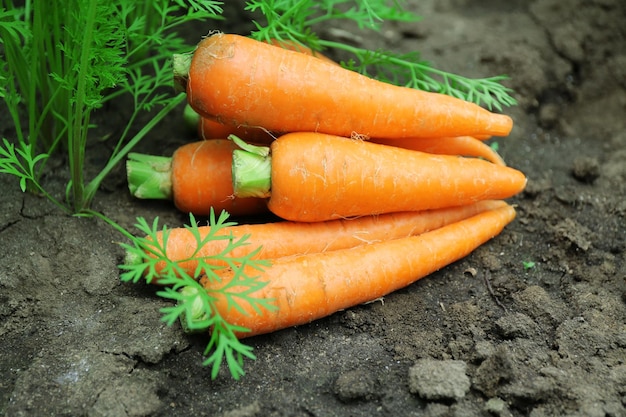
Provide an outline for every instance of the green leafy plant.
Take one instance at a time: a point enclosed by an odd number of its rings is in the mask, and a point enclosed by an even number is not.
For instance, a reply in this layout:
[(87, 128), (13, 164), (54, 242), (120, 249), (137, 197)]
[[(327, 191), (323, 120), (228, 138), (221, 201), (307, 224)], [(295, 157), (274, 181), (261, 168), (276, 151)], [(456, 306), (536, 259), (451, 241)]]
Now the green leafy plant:
[[(17, 154), (4, 142), (0, 155), (0, 172), (18, 175), (22, 188), (42, 193), (66, 212), (80, 213), (88, 209), (101, 182), (124, 157), (168, 112), (184, 101), (184, 95), (174, 96), (162, 88), (171, 86), (169, 59), (173, 52), (185, 47), (182, 39), (172, 29), (187, 22), (199, 19), (220, 18), (220, 1), (177, 0), (135, 1), (70, 0), (63, 2), (52, 2), (41, 0), (26, 0), (24, 6), (15, 6), (12, 1), (5, 2), (0, 10), (0, 37), (5, 60), (0, 66), (0, 92), (15, 126)], [(106, 164), (94, 178), (85, 178), (86, 149), (90, 133), (95, 127), (92, 122), (94, 112), (113, 99), (127, 94), (133, 103), (128, 110), (126, 124)], [(66, 152), (70, 178), (64, 201), (45, 191), (41, 179), (48, 159), (57, 149)], [(130, 133), (139, 115), (157, 107), (161, 109), (136, 133)]]
[[(255, 359), (252, 349), (238, 340), (235, 332), (244, 332), (248, 329), (228, 323), (219, 313), (215, 306), (218, 295), (227, 300), (228, 308), (235, 308), (242, 303), (248, 303), (258, 309), (272, 310), (276, 308), (269, 299), (256, 298), (250, 295), (267, 284), (258, 280), (256, 276), (250, 276), (249, 271), (261, 271), (269, 265), (269, 261), (254, 259), (260, 248), (242, 257), (233, 257), (231, 254), (234, 249), (247, 244), (248, 236), (236, 238), (231, 235), (220, 235), (220, 231), (236, 223), (227, 221), (229, 215), (223, 211), (217, 218), (212, 211), (209, 218), (210, 233), (203, 238), (200, 234), (194, 215), (190, 215), (190, 225), (186, 227), (196, 239), (196, 251), (187, 259), (172, 261), (165, 255), (168, 238), (168, 229), (164, 226), (160, 230), (157, 217), (151, 225), (143, 218), (139, 217), (136, 227), (146, 237), (138, 238), (130, 236), (131, 244), (122, 243), (121, 245), (127, 252), (127, 261), (119, 267), (123, 270), (121, 277), (122, 281), (136, 283), (143, 279), (149, 282), (158, 278), (158, 283), (165, 287), (156, 294), (164, 298), (175, 301), (175, 305), (162, 309), (163, 319), (170, 326), (179, 319), (184, 329), (191, 332), (210, 332), (211, 336), (205, 351), (207, 358), (203, 364), (212, 367), (211, 376), (216, 378), (224, 358), (232, 376), (237, 379), (244, 374), (242, 365), (244, 357)], [(225, 239), (228, 243), (220, 253), (209, 256), (199, 256), (197, 252), (206, 242)], [(199, 262), (194, 275), (190, 276), (180, 265), (191, 260)], [(226, 268), (233, 269), (235, 278), (227, 282), (222, 282), (218, 272)], [(199, 283), (197, 277), (205, 276), (213, 285), (211, 290), (207, 290)], [(155, 267), (159, 262), (165, 265), (162, 273), (157, 277), (155, 273)], [(162, 244), (157, 239), (158, 232), (162, 233)]]
[(533, 261), (522, 261), (523, 268), (526, 270), (528, 270), (534, 268), (536, 265), (537, 264)]

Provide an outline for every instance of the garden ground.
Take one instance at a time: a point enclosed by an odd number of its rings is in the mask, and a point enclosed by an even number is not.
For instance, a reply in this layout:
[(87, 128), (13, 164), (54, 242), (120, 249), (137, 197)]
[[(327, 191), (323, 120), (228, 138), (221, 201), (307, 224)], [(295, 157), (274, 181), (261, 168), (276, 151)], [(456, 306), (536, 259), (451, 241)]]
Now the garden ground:
[[(400, 52), (417, 51), (440, 68), (475, 78), (507, 73), (520, 105), (504, 110), (516, 120), (511, 136), (498, 139), (500, 152), (509, 165), (524, 171), (530, 179), (525, 193), (512, 199), (519, 216), (504, 232), (466, 258), (378, 302), (358, 306), (310, 324), (247, 340), (258, 359), (245, 362), (246, 375), (239, 381), (231, 380), (225, 368), (215, 381), (201, 364), (206, 335), (186, 336), (177, 324), (169, 328), (160, 321), (159, 308), (169, 305), (149, 285), (120, 283), (117, 265), (122, 262), (121, 236), (99, 219), (68, 217), (40, 197), (21, 193), (15, 178), (0, 175), (0, 353), (0, 413), (9, 416), (447, 416), (626, 416), (626, 38), (626, 3), (619, 0), (539, 0), (529, 1), (415, 0), (408, 2), (424, 19), (416, 24), (389, 24), (381, 35), (345, 38), (369, 48), (385, 47)], [(179, 226), (187, 219), (169, 204), (135, 201), (128, 194), (122, 165), (106, 181), (93, 207), (131, 230), (137, 216), (158, 217), (167, 226)], [(141, 143), (139, 151), (166, 155), (194, 137), (183, 130), (179, 111)], [(117, 135), (124, 109), (110, 105), (98, 113), (102, 137)], [(50, 187), (62, 190), (66, 179), (62, 160), (45, 180)], [(95, 141), (88, 151), (90, 165), (100, 166), (108, 143)], [(248, 15), (233, 14), (225, 31), (249, 32)], [(189, 29), (191, 39), (207, 33), (212, 22)], [(341, 26), (342, 32), (324, 27), (327, 36), (346, 36), (350, 29)], [(2, 135), (9, 136), (11, 129), (4, 125)]]

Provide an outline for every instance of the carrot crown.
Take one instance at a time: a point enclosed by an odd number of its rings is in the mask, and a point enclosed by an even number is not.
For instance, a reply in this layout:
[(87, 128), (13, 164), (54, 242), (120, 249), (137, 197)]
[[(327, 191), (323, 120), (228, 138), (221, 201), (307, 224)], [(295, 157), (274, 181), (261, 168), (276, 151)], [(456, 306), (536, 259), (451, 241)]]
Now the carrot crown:
[(142, 199), (172, 199), (171, 167), (172, 163), (172, 157), (155, 156), (137, 153), (129, 153), (127, 164), (126, 162), (128, 186), (131, 193), (134, 197)]
[(174, 83), (174, 87), (175, 91), (181, 92), (185, 92), (187, 87), (189, 69), (191, 64), (192, 54), (173, 54), (172, 59), (172, 66)]
[(233, 190), (235, 197), (253, 197), (266, 198), (270, 196), (271, 180), (271, 161), (270, 148), (265, 146), (258, 146), (249, 144), (243, 141), (234, 135), (230, 135), (229, 139), (233, 140), (241, 149), (234, 150), (233, 155), (232, 170)]

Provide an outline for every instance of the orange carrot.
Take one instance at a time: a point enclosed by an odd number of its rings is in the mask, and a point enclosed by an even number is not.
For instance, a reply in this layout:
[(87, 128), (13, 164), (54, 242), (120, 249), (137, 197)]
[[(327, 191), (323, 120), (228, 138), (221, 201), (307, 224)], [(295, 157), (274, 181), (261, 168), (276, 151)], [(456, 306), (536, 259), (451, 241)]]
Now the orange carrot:
[[(225, 139), (232, 134), (248, 142), (264, 144), (269, 144), (280, 134), (270, 132), (265, 128), (256, 126), (226, 125), (216, 120), (198, 116), (198, 135), (203, 140), (220, 138)], [(316, 57), (334, 65), (340, 65), (321, 53), (313, 50), (304, 46), (288, 40), (281, 40), (271, 39), (268, 43), (272, 45)]]
[[(421, 278), (466, 256), (479, 246), (500, 233), (504, 227), (515, 218), (515, 210), (510, 206), (506, 205), (417, 236), (397, 239), (340, 250), (274, 259), (269, 267), (262, 272), (259, 279), (268, 283), (263, 288), (248, 295), (252, 297), (272, 300), (278, 308), (273, 311), (258, 310), (242, 302), (238, 308), (232, 308), (222, 294), (214, 291), (226, 285), (232, 278), (232, 272), (222, 271), (220, 282), (210, 281), (205, 277), (200, 280), (203, 285), (216, 300), (216, 310), (228, 323), (248, 328), (250, 332), (240, 333), (237, 337), (248, 337), (308, 323), (347, 308), (377, 299), (411, 284)], [(259, 271), (250, 271), (251, 276), (259, 276)], [(229, 292), (237, 292), (237, 287), (229, 288)]]
[[(245, 224), (223, 228), (214, 236), (231, 236), (236, 240), (248, 235), (247, 245), (238, 247), (230, 252), (228, 256), (243, 257), (260, 247), (260, 251), (255, 255), (255, 259), (269, 259), (302, 254), (330, 251), (420, 234), (472, 216), (487, 210), (491, 210), (507, 205), (503, 201), (489, 200), (470, 205), (418, 212), (391, 213), (382, 215), (313, 223), (281, 222), (258, 224)], [(175, 262), (190, 276), (194, 276), (198, 263), (197, 259), (202, 258), (213, 265), (226, 265), (210, 258), (224, 251), (229, 243), (225, 240), (211, 240), (198, 249), (198, 242), (189, 228), (173, 228), (168, 230), (168, 235), (165, 255), (170, 261)], [(201, 239), (205, 239), (212, 229), (208, 226), (198, 227)], [(155, 266), (156, 280), (166, 265), (162, 262)], [(128, 265), (138, 261), (130, 251), (125, 259)], [(163, 246), (162, 232), (156, 234), (158, 245)]]
[(311, 131), (347, 136), (355, 133), (369, 137), (399, 138), (404, 137), (441, 137), (471, 135), (487, 135), (504, 136), (509, 134), (513, 124), (510, 117), (490, 112), (477, 105), (451, 96), (392, 85), (368, 77), (317, 58), (236, 35), (216, 34), (205, 38), (199, 43), (193, 55), (174, 55), (175, 85), (187, 92), (189, 104), (200, 114), (234, 126), (261, 126), (271, 131), (282, 132)]
[(371, 139), (372, 142), (382, 144), (429, 153), (437, 154), (467, 156), (474, 157), (479, 157), (498, 165), (506, 165), (504, 161), (496, 151), (480, 140), (470, 136), (458, 136), (460, 137), (440, 138), (421, 138), (385, 139), (375, 138)]
[(200, 138), (204, 140), (215, 139), (225, 139), (232, 134), (248, 142), (263, 144), (270, 144), (276, 137), (270, 132), (262, 128), (256, 127), (250, 127), (226, 125), (215, 120), (204, 117), (199, 117), (198, 128), (198, 134)]
[(267, 148), (236, 150), (233, 154), (233, 182), (235, 195), (242, 197), (253, 196), (267, 198), (270, 211), (286, 220), (309, 222), (401, 211), (413, 211), (470, 204), (479, 200), (508, 198), (522, 191), (527, 183), (524, 174), (510, 167), (496, 165), (483, 160), (446, 155), (436, 155), (363, 141), (310, 132), (301, 132), (282, 135)]
[(186, 144), (176, 150), (171, 157), (165, 157), (131, 153), (127, 165), (127, 172), (129, 188), (134, 197), (146, 199), (172, 199), (175, 205), (180, 211), (202, 215), (209, 215), (211, 208), (218, 212), (225, 210), (234, 216), (241, 216), (268, 212), (265, 200), (256, 198), (234, 198), (231, 177), (232, 153), (237, 147), (233, 142), (225, 139), (217, 139)]

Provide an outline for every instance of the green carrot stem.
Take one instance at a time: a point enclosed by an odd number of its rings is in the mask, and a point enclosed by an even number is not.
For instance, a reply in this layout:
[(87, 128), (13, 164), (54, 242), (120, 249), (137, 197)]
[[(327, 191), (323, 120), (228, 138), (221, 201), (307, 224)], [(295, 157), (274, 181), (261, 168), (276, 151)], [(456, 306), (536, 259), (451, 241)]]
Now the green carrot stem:
[(208, 320), (208, 317), (205, 310), (203, 300), (200, 296), (198, 288), (187, 285), (178, 290), (180, 293), (186, 296), (195, 296), (191, 305), (186, 311), (179, 316), (180, 323), (185, 333), (197, 333), (202, 331), (205, 329), (197, 329), (190, 326), (190, 323), (195, 323)]
[(172, 199), (172, 191), (171, 172), (172, 158), (168, 157), (149, 155), (137, 153), (128, 153), (128, 160), (126, 165), (129, 190), (134, 197), (142, 199)]
[(172, 66), (174, 83), (174, 87), (177, 92), (185, 92), (187, 86), (189, 69), (191, 64), (192, 54), (174, 54), (172, 57)]
[(255, 197), (266, 198), (270, 196), (271, 180), (271, 157), (270, 153), (260, 154), (251, 150), (239, 149), (233, 151), (233, 157), (232, 174), (234, 195), (237, 197)]

